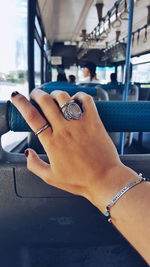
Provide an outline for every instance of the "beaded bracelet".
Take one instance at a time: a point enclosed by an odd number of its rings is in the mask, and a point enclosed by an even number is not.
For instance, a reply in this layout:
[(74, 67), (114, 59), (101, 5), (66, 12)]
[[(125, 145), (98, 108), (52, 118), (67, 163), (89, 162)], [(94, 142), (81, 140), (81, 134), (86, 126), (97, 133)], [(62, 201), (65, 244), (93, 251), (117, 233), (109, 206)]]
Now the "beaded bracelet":
[(121, 189), (122, 190), (118, 192), (112, 199), (108, 204), (106, 207), (106, 210), (104, 214), (108, 219), (108, 222), (111, 223), (112, 223), (110, 212), (110, 208), (114, 205), (115, 205), (116, 202), (129, 190), (133, 187), (142, 182), (143, 181), (147, 181), (147, 179), (143, 177), (142, 176), (141, 172), (139, 175), (139, 178), (136, 180), (130, 183)]

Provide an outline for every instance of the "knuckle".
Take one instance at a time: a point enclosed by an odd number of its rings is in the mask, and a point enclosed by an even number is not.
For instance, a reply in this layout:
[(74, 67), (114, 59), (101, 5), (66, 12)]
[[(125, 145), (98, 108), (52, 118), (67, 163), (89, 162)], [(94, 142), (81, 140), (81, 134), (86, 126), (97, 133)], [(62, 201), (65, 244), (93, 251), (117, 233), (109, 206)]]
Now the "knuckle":
[(87, 94), (86, 93), (84, 98), (86, 102), (91, 102), (92, 100), (92, 96), (91, 96)]
[(73, 98), (80, 97), (78, 98), (82, 97), (82, 94), (84, 93), (80, 92), (77, 92), (73, 97)]
[(51, 95), (53, 95), (57, 94), (61, 92), (60, 90), (53, 90), (51, 93)]
[(37, 93), (37, 89), (33, 89), (30, 94), (30, 96), (32, 96)]
[(39, 89), (35, 89), (31, 92), (30, 96), (32, 99), (38, 101), (36, 102), (40, 104), (43, 105), (50, 102), (51, 98), (51, 96), (47, 93), (46, 93)]
[(93, 98), (89, 95), (83, 92), (79, 92), (74, 96), (77, 97), (78, 97), (86, 101), (87, 99), (87, 101), (92, 99)]
[(27, 113), (26, 118), (29, 123), (35, 120), (37, 120), (39, 115), (38, 114), (36, 110), (34, 109), (32, 109)]
[(68, 97), (69, 96), (68, 93), (64, 92), (61, 91), (59, 94), (59, 98), (62, 99), (66, 99), (66, 95)]
[(41, 92), (41, 90), (37, 88), (33, 89), (30, 94), (31, 99), (33, 96), (33, 98), (38, 94), (36, 93)]
[(49, 100), (49, 96), (46, 94), (42, 94), (44, 95), (39, 96), (39, 101), (42, 105), (42, 102), (44, 104), (48, 102)]
[(68, 93), (64, 91), (59, 90), (55, 90), (50, 94), (53, 96), (57, 97), (58, 98), (62, 98), (63, 99), (67, 97), (65, 96), (69, 96), (70, 97)]
[(46, 104), (50, 105), (49, 104), (51, 99), (49, 95), (47, 94), (42, 94), (44, 95), (40, 95), (38, 100), (40, 104), (44, 106)]

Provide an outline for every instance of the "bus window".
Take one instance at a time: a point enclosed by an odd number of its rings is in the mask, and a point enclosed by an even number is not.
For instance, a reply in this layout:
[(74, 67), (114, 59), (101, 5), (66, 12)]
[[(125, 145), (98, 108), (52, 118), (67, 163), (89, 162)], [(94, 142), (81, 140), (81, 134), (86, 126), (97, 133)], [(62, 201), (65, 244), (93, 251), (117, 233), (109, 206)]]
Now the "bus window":
[(139, 56), (141, 57), (136, 57), (132, 58), (133, 70), (132, 76), (132, 80), (133, 82), (144, 83), (150, 83), (150, 54), (146, 54), (148, 55)]
[(110, 82), (110, 74), (115, 71), (115, 68), (113, 67), (97, 67), (96, 71), (97, 75), (98, 80), (99, 78), (100, 83), (104, 84), (108, 84), (106, 83)]
[(41, 28), (39, 24), (39, 22), (36, 16), (35, 19), (35, 25), (37, 30), (40, 37), (42, 38), (42, 33)]
[[(0, 100), (9, 100), (12, 92), (17, 91), (23, 94), (28, 97), (27, 69), (27, 0), (18, 0), (10, 1), (12, 0), (0, 1), (0, 20), (1, 30), (0, 53)], [(15, 146), (19, 142), (27, 136), (27, 133), (15, 133), (9, 132), (3, 136), (2, 141), (2, 145), (4, 148), (9, 150)]]
[(121, 65), (119, 65), (117, 69), (117, 81), (121, 83), (122, 81), (123, 83), (123, 74), (125, 73), (122, 73), (123, 69)]

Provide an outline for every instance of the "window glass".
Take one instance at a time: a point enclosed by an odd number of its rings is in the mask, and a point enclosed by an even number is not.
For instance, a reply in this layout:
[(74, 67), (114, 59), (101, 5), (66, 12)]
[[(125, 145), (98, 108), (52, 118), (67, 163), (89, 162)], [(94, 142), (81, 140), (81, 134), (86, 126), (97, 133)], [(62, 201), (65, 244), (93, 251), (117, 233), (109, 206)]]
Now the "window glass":
[(122, 67), (120, 66), (118, 66), (117, 71), (117, 80), (118, 82), (122, 82)]
[[(115, 67), (98, 67), (97, 65), (96, 70), (96, 76), (98, 80), (99, 83), (104, 84), (108, 84), (106, 83), (110, 82), (110, 74), (113, 72), (115, 72)], [(79, 67), (78, 70), (78, 76), (79, 82), (84, 82), (83, 71), (83, 69)]]
[(40, 37), (42, 38), (42, 34), (41, 30), (38, 19), (37, 18), (36, 16), (35, 18), (35, 25), (37, 30)]
[(149, 54), (138, 56), (140, 57), (133, 57), (131, 60), (132, 64), (133, 64), (132, 81), (135, 82), (146, 83), (150, 83), (150, 52)]
[(52, 81), (57, 81), (57, 77), (58, 73), (57, 68), (52, 68)]
[(137, 57), (133, 57), (131, 60), (132, 64), (139, 64), (143, 63), (150, 62), (150, 54), (145, 54), (147, 55), (142, 55)]
[[(0, 1), (0, 34), (1, 38), (0, 45), (0, 100), (10, 100), (11, 93), (14, 91), (18, 91), (28, 97), (27, 69), (27, 0), (6, 0), (4, 1)], [(9, 132), (2, 137), (2, 146), (6, 149), (10, 150), (14, 145), (25, 137), (28, 133), (15, 133)]]
[(108, 84), (106, 83), (110, 82), (110, 77), (111, 73), (115, 72), (115, 67), (97, 67), (96, 69), (97, 77), (101, 84)]
[(46, 58), (44, 56), (43, 69), (43, 73), (44, 77), (43, 78), (45, 83), (46, 79)]
[(134, 82), (146, 83), (150, 83), (150, 63), (144, 63), (146, 64), (133, 65), (132, 80)]
[(34, 63), (35, 77), (35, 87), (39, 86), (41, 83), (41, 50), (36, 40), (34, 40), (34, 55), (35, 55), (34, 59)]

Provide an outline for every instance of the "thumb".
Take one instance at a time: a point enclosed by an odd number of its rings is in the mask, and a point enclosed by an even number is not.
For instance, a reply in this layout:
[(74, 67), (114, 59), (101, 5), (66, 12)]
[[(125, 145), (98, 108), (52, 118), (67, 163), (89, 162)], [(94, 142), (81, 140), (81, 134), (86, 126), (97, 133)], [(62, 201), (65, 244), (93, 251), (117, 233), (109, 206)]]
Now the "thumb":
[(50, 164), (47, 163), (40, 159), (36, 152), (32, 149), (26, 149), (25, 151), (25, 155), (27, 159), (27, 169), (33, 173), (38, 176), (47, 183), (50, 183), (51, 173), (51, 168)]

